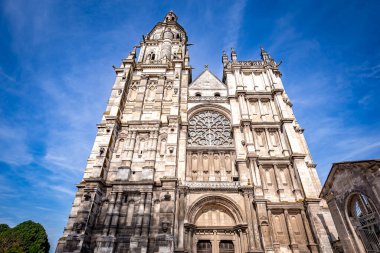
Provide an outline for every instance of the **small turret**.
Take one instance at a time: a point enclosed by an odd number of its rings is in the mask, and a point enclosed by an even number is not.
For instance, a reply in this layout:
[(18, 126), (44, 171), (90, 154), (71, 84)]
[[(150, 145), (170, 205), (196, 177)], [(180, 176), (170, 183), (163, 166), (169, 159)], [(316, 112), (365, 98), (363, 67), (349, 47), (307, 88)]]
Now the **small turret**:
[(175, 13), (171, 10), (172, 11), (169, 11), (165, 17), (164, 21), (163, 22), (163, 23), (176, 22), (177, 22), (177, 18), (178, 19)]
[(236, 62), (237, 60), (237, 55), (234, 49), (235, 48), (231, 48), (231, 58), (232, 62)]
[(129, 54), (127, 58), (128, 59), (135, 59), (136, 55), (136, 50), (137, 46), (134, 46), (133, 49)]
[(263, 47), (260, 47), (261, 51), (261, 57), (264, 62), (270, 62), (271, 60), (271, 58), (269, 54), (265, 51)]
[(189, 56), (189, 52), (187, 48), (185, 48), (185, 58), (184, 56), (185, 60), (185, 66), (189, 66), (190, 57)]
[(223, 66), (227, 66), (226, 65), (228, 62), (228, 57), (225, 51), (223, 50), (222, 60)]

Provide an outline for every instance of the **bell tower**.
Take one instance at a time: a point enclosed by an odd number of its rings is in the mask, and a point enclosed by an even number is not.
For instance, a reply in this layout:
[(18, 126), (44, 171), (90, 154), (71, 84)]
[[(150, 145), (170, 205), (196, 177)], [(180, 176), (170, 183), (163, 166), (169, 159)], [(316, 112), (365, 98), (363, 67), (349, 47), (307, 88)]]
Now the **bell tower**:
[(98, 132), (84, 174), (83, 180), (77, 185), (78, 189), (63, 237), (59, 241), (55, 252), (173, 252), (176, 215), (176, 203), (179, 172), (178, 164), (184, 161), (184, 157), (180, 155), (180, 148), (186, 145), (186, 132), (180, 125), (182, 112), (187, 112), (187, 88), (191, 78), (186, 32), (180, 24), (174, 12), (170, 11), (147, 35), (143, 35), (142, 41), (122, 61), (119, 67), (114, 68), (116, 77), (109, 100), (101, 121), (97, 126)]

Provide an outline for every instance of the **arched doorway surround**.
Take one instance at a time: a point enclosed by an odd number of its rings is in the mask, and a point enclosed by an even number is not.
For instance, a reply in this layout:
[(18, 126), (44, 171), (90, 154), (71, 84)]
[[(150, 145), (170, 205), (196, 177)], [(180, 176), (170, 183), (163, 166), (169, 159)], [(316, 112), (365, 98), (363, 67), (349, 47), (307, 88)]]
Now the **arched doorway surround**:
[(348, 218), (351, 223), (351, 229), (355, 231), (353, 231), (354, 236), (362, 242), (363, 246), (367, 252), (380, 252), (380, 219), (379, 214), (375, 207), (370, 198), (363, 194), (358, 192), (354, 192), (349, 195), (346, 200), (346, 214)]
[(234, 252), (238, 253), (247, 251), (247, 223), (243, 220), (242, 210), (236, 202), (227, 196), (217, 196), (210, 194), (201, 197), (191, 205), (185, 217), (185, 225), (186, 231), (185, 246), (188, 252), (196, 253), (197, 252), (203, 252), (207, 247), (211, 245), (210, 253), (221, 253), (226, 252), (230, 253)]

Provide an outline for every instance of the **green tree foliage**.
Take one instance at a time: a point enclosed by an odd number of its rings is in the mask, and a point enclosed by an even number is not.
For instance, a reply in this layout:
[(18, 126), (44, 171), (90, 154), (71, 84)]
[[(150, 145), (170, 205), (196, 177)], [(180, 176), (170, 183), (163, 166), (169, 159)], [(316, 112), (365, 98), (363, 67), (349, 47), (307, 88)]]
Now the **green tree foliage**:
[(30, 221), (26, 221), (13, 228), (9, 228), (9, 226), (5, 224), (0, 224), (0, 253), (48, 253), (50, 246), (48, 242), (48, 238), (45, 230), (41, 224)]
[(10, 227), (6, 224), (0, 224), (0, 235), (3, 231), (4, 232), (10, 229)]

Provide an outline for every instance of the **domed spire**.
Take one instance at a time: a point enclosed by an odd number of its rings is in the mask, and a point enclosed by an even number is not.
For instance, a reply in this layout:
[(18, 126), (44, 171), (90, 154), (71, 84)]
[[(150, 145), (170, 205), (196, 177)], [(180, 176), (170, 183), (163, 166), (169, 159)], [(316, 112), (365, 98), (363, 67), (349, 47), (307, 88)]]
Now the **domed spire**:
[(177, 18), (178, 19), (175, 13), (172, 10), (167, 13), (163, 22), (165, 23), (172, 22), (177, 22)]

